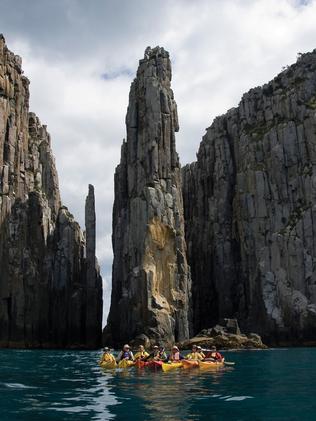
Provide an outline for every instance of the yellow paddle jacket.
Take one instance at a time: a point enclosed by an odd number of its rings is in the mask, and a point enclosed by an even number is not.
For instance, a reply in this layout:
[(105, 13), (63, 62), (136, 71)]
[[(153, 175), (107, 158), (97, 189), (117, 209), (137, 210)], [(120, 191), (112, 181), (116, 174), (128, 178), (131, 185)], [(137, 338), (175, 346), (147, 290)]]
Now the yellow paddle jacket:
[(192, 352), (186, 356), (187, 359), (194, 360), (202, 360), (206, 357), (203, 357), (200, 353), (196, 352)]
[(111, 362), (116, 361), (114, 356), (112, 354), (108, 353), (104, 353), (102, 356), (100, 363), (101, 361), (101, 363), (104, 362)]
[(135, 360), (136, 360), (148, 357), (149, 355), (149, 353), (145, 351), (139, 352), (141, 351), (137, 352), (134, 356)]

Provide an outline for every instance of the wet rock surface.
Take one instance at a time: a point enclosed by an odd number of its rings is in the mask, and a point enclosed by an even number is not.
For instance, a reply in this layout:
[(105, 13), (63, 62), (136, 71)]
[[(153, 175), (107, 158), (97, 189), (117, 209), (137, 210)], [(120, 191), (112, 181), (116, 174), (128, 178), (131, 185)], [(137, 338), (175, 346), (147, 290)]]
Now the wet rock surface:
[(127, 140), (123, 142), (121, 153), (121, 161), (115, 172), (115, 199), (113, 211), (113, 245), (114, 255), (111, 306), (107, 326), (104, 332), (104, 342), (117, 346), (144, 334), (153, 343), (157, 341), (168, 345), (177, 340), (182, 340), (189, 337), (189, 325), (190, 275), (186, 257), (180, 165), (175, 146), (175, 132), (179, 130), (176, 103), (170, 86), (171, 78), (171, 66), (168, 52), (161, 48), (146, 48), (144, 60), (140, 60), (137, 76), (131, 86), (126, 120)]
[(102, 302), (102, 282), (95, 256), (95, 220), (93, 191), (90, 186), (86, 209), (86, 237), (66, 207), (61, 204), (56, 167), (51, 148), (51, 140), (46, 128), (34, 113), (29, 113), (29, 81), (23, 74), (20, 58), (8, 50), (1, 34), (0, 39), (0, 269), (0, 347), (97, 347), (101, 340)]

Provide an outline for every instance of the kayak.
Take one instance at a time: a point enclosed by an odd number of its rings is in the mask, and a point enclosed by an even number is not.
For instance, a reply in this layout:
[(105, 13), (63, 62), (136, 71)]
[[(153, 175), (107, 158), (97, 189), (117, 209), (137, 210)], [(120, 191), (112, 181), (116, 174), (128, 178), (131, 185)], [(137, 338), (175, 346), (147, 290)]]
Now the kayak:
[(216, 369), (224, 366), (224, 362), (206, 361), (199, 361), (199, 368), (202, 369)]
[(186, 360), (182, 360), (182, 364), (184, 369), (193, 368), (198, 368), (199, 366), (199, 361), (197, 360), (188, 360), (184, 359)]
[(167, 372), (175, 369), (183, 367), (182, 366), (182, 362), (173, 362), (171, 363), (162, 363), (162, 370), (165, 372)]
[(148, 362), (148, 367), (154, 369), (161, 369), (162, 367), (163, 362), (158, 360), (152, 360)]
[(149, 365), (150, 363), (145, 361), (139, 360), (138, 359), (135, 363), (135, 366), (138, 368), (143, 368)]
[(122, 360), (118, 363), (118, 367), (121, 368), (127, 368), (131, 367), (135, 365), (135, 362), (130, 360), (122, 359), (124, 360)]
[(116, 365), (116, 361), (104, 361), (99, 363), (100, 367), (104, 369), (112, 369), (116, 368), (117, 364)]

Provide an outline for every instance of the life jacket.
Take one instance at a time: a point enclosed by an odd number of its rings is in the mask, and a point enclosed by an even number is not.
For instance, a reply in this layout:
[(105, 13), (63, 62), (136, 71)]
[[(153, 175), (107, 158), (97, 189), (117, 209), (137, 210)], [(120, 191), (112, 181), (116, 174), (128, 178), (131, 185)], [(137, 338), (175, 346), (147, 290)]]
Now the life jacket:
[(198, 352), (193, 352), (187, 355), (188, 360), (189, 359), (196, 360), (202, 360), (203, 358), (203, 356)]
[(158, 349), (157, 351), (153, 351), (150, 355), (150, 359), (152, 359), (156, 360), (160, 358), (160, 352)]
[(170, 358), (170, 360), (175, 361), (180, 361), (180, 352), (175, 352), (177, 353), (171, 353)]
[(139, 359), (148, 357), (149, 355), (146, 351), (142, 351), (140, 352), (141, 351), (137, 352), (134, 356), (135, 359)]
[(116, 359), (114, 357), (112, 354), (108, 353), (104, 353), (102, 357), (102, 361), (106, 362), (110, 362)]
[(223, 357), (222, 356), (219, 352), (215, 351), (217, 352), (211, 352), (210, 354), (210, 358), (212, 358), (216, 360), (217, 361), (221, 361)]
[(127, 359), (132, 359), (131, 352), (132, 351), (122, 351), (122, 354), (120, 360)]
[(162, 360), (166, 360), (167, 359), (167, 355), (166, 355), (165, 351), (159, 351), (159, 358)]

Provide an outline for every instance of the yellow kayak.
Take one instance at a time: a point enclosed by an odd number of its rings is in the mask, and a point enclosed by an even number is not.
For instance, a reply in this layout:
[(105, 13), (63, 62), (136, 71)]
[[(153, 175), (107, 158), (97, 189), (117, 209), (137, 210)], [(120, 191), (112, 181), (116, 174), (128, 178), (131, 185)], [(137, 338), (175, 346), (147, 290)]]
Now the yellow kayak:
[(206, 361), (199, 361), (199, 368), (204, 370), (205, 369), (216, 369), (224, 366), (224, 362)]
[(104, 361), (99, 363), (100, 367), (104, 369), (112, 369), (116, 368), (117, 364), (116, 365), (116, 361)]
[(199, 366), (199, 361), (197, 360), (187, 360), (186, 359), (182, 360), (182, 362), (183, 368), (187, 369), (194, 368), (198, 368)]
[(121, 368), (128, 368), (135, 365), (134, 361), (124, 359), (122, 360), (118, 363), (118, 367)]
[(162, 363), (162, 370), (165, 372), (170, 371), (175, 369), (183, 367), (182, 366), (182, 362), (173, 362), (171, 363)]

